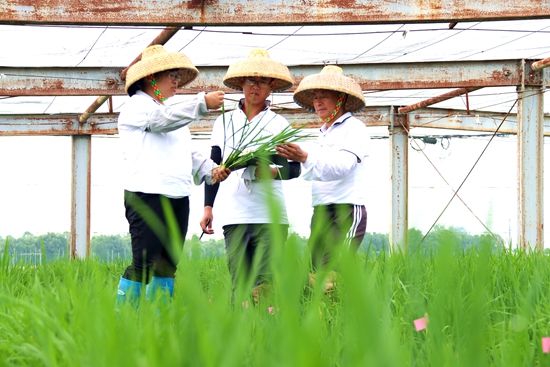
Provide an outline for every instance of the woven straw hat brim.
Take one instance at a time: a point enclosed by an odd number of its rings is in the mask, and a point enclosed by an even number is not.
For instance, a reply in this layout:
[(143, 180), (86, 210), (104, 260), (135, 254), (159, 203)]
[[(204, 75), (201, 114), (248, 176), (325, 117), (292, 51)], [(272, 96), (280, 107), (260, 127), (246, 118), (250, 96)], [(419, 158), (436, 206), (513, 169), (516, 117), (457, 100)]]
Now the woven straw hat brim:
[(293, 96), (295, 102), (299, 105), (311, 111), (314, 111), (313, 102), (313, 92), (320, 89), (346, 93), (348, 96), (344, 109), (347, 112), (355, 112), (365, 107), (365, 102), (360, 85), (352, 79), (342, 74), (334, 73), (321, 73), (307, 76), (301, 81)]
[(131, 66), (127, 71), (125, 89), (127, 93), (131, 85), (145, 77), (163, 71), (173, 69), (179, 69), (179, 71), (181, 78), (178, 85), (179, 88), (191, 82), (198, 76), (199, 72), (198, 70), (185, 55), (178, 53), (161, 52), (150, 57), (143, 58)]
[(223, 83), (230, 88), (241, 91), (244, 79), (248, 77), (258, 77), (273, 78), (273, 92), (279, 92), (289, 89), (295, 83), (288, 68), (284, 65), (269, 58), (265, 57), (254, 57), (238, 62), (229, 66), (228, 70), (223, 80)]

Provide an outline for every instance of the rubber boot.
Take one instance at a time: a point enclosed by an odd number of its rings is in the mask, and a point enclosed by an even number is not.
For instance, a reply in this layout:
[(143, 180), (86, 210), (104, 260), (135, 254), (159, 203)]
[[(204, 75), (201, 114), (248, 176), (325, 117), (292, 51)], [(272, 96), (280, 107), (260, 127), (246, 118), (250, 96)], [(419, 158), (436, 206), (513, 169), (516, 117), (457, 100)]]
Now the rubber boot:
[(174, 277), (163, 277), (153, 276), (146, 289), (146, 298), (149, 300), (153, 300), (159, 297), (165, 302), (172, 298), (174, 289)]
[(121, 304), (128, 302), (135, 306), (139, 303), (139, 299), (141, 294), (141, 290), (142, 284), (141, 282), (134, 281), (121, 277), (119, 282), (117, 294), (116, 303), (120, 305)]

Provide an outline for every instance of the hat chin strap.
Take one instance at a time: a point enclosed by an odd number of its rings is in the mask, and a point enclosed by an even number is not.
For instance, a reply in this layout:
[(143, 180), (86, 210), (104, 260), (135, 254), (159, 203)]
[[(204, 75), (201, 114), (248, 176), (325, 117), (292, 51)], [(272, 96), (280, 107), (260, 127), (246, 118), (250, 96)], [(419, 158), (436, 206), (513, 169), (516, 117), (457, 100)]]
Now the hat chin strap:
[(325, 118), (321, 119), (322, 123), (328, 123), (333, 122), (333, 120), (339, 112), (341, 109), (345, 99), (346, 99), (346, 95), (345, 93), (341, 93), (337, 100), (335, 109), (332, 111), (330, 115)]

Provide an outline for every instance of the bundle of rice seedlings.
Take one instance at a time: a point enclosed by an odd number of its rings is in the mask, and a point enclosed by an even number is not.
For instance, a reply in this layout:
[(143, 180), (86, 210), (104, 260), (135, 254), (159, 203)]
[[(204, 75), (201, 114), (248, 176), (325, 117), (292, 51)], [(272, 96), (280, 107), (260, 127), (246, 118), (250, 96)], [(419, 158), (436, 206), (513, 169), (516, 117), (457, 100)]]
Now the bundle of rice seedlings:
[[(254, 164), (259, 165), (263, 164), (267, 165), (271, 165), (270, 157), (276, 154), (276, 147), (281, 144), (301, 141), (314, 136), (310, 134), (305, 134), (301, 128), (296, 128), (288, 126), (278, 133), (271, 136), (261, 136), (263, 128), (259, 123), (246, 122), (242, 128), (232, 132), (232, 137), (239, 136), (231, 147), (232, 151), (224, 160), (222, 166), (232, 170), (236, 170)], [(225, 115), (223, 115), (224, 125), (225, 127)], [(224, 112), (222, 106), (222, 113)]]

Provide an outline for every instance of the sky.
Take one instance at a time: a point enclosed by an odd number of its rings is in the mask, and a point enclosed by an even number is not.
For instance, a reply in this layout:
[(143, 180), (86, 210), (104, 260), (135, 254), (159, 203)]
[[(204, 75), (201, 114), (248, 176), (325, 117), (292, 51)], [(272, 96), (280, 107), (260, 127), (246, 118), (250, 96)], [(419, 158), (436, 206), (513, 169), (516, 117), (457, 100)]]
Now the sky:
[[(363, 63), (522, 58), (550, 58), (550, 19), (526, 21), (478, 22), (460, 23), (451, 31), (446, 23), (334, 26), (246, 27), (247, 34), (238, 33), (244, 27), (194, 27), (190, 30), (181, 30), (165, 46), (171, 50), (184, 52), (197, 65), (225, 65), (246, 56), (253, 47), (267, 48), (272, 57), (289, 65), (335, 63)], [(0, 236), (19, 236), (27, 231), (36, 234), (70, 231), (71, 143), (70, 137), (0, 137)], [(126, 66), (161, 31), (162, 27), (46, 27), (0, 25), (0, 43), (4, 49), (18, 51), (0, 53), (0, 66)], [(473, 233), (483, 232), (486, 226), (506, 240), (516, 242), (517, 224), (517, 139), (512, 136), (494, 140), (459, 193), (470, 209), (455, 199), (439, 220), (439, 224), (464, 228)], [(455, 138), (438, 138), (435, 145), (419, 143), (423, 150), (411, 143), (409, 161), (409, 225), (425, 232), (429, 229), (453, 195), (452, 191), (431, 165), (430, 160), (453, 187), (458, 187), (488, 141), (489, 137)], [(122, 234), (127, 232), (120, 179), (120, 155), (117, 136), (92, 138), (92, 171), (91, 234)], [(368, 160), (369, 180), (363, 184), (367, 195), (368, 231), (386, 233), (390, 230), (391, 193), (389, 143), (386, 128), (369, 127), (371, 154)], [(0, 97), (0, 114), (82, 112), (96, 98), (92, 97), (26, 97), (4, 98)], [(308, 234), (311, 209), (309, 184), (301, 179), (284, 182), (291, 230), (304, 235)], [(514, 88), (485, 88), (470, 94), (470, 108), (479, 110), (506, 111), (515, 97)], [(401, 90), (380, 92), (366, 91), (367, 105), (409, 105), (448, 90)], [(201, 232), (198, 224), (202, 211), (202, 188), (198, 186), (191, 197), (190, 234)], [(458, 132), (441, 130), (437, 131), (415, 128), (414, 135), (454, 135)], [(435, 105), (447, 108), (466, 108), (463, 97)], [(115, 112), (124, 102), (124, 97), (115, 97)], [(207, 141), (196, 141), (200, 148), (209, 151)], [(544, 110), (550, 113), (550, 99), (546, 98)], [(276, 94), (273, 101), (280, 103), (283, 99)], [(105, 112), (107, 107), (103, 106), (98, 112)], [(218, 227), (216, 237), (222, 236)]]

